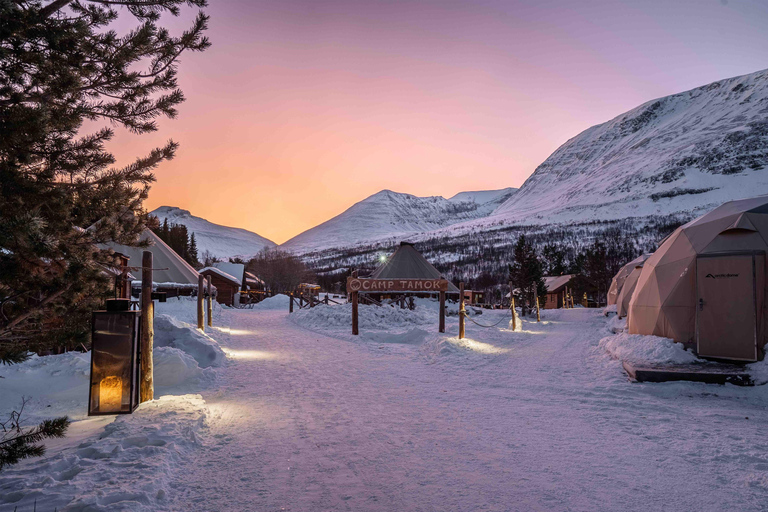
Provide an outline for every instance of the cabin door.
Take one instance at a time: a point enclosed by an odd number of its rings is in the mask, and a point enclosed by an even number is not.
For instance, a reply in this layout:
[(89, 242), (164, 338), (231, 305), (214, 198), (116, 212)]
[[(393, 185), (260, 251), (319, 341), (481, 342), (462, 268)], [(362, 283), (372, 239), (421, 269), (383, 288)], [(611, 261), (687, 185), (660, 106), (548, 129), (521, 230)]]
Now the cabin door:
[(697, 259), (697, 289), (696, 322), (697, 352), (702, 356), (716, 358), (747, 361), (757, 361), (757, 299), (756, 278), (759, 264), (759, 274), (763, 276), (764, 255), (746, 254), (701, 255)]

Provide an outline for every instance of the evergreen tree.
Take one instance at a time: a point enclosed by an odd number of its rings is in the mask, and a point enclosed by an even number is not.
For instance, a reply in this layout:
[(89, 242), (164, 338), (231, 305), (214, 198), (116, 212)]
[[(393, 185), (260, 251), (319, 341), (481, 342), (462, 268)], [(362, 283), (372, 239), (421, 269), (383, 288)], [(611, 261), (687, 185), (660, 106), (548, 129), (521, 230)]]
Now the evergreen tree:
[[(172, 158), (178, 145), (173, 141), (124, 167), (114, 167), (115, 158), (104, 148), (115, 132), (107, 126), (93, 133), (84, 133), (83, 122), (108, 122), (138, 135), (156, 130), (159, 117), (175, 117), (177, 105), (185, 99), (176, 82), (178, 57), (186, 50), (201, 51), (210, 45), (203, 35), (208, 18), (200, 12), (189, 29), (176, 38), (158, 24), (162, 14), (179, 15), (182, 5), (204, 7), (204, 0), (0, 0), (0, 225), (0, 361), (9, 365), (26, 359), (28, 350), (89, 344), (90, 312), (102, 305), (111, 284), (103, 269), (116, 263), (114, 254), (97, 246), (110, 241), (135, 246), (148, 218), (142, 204), (154, 179), (152, 172), (162, 161)], [(0, 467), (43, 452), (40, 440), (63, 435), (69, 422), (66, 418), (47, 420), (32, 429), (21, 428), (21, 410), (0, 426)], [(113, 29), (121, 12), (136, 25), (122, 37)]]
[(532, 244), (524, 235), (520, 235), (514, 249), (514, 262), (509, 265), (509, 279), (512, 283), (514, 287), (520, 290), (519, 300), (523, 315), (527, 313), (528, 307), (534, 306), (534, 290), (541, 296), (546, 294), (546, 289), (544, 285), (542, 265)]
[(66, 416), (50, 420), (45, 420), (33, 428), (22, 428), (22, 414), (26, 401), (22, 401), (19, 411), (13, 411), (8, 419), (0, 424), (0, 472), (5, 467), (12, 465), (25, 458), (41, 456), (45, 453), (45, 446), (38, 443), (48, 438), (59, 438), (64, 436), (70, 424), (70, 420)]
[(553, 244), (546, 244), (542, 249), (542, 257), (544, 264), (545, 274), (551, 276), (559, 276), (567, 273), (568, 268), (565, 261), (565, 253), (560, 246)]
[(190, 235), (190, 240), (188, 252), (188, 261), (192, 266), (196, 268), (200, 268), (200, 263), (198, 259), (198, 251), (194, 232)]
[[(96, 249), (96, 244), (107, 242), (135, 244), (148, 216), (142, 206), (157, 165), (173, 156), (177, 146), (173, 141), (121, 169), (113, 166), (115, 158), (104, 149), (114, 132), (108, 126), (90, 134), (82, 132), (83, 122), (107, 121), (137, 134), (155, 131), (157, 117), (175, 117), (177, 105), (185, 99), (176, 82), (178, 55), (187, 50), (202, 50), (210, 44), (203, 35), (208, 18), (200, 12), (190, 29), (176, 38), (157, 24), (162, 13), (179, 14), (182, 5), (203, 6), (206, 0), (123, 0), (116, 2), (89, 0), (2, 0), (0, 8), (0, 210), (0, 360), (15, 361), (29, 349), (88, 343), (90, 311), (99, 306), (108, 289), (110, 280), (104, 275), (103, 266), (115, 263), (109, 251)], [(120, 37), (112, 28), (121, 12), (135, 20), (136, 27)]]

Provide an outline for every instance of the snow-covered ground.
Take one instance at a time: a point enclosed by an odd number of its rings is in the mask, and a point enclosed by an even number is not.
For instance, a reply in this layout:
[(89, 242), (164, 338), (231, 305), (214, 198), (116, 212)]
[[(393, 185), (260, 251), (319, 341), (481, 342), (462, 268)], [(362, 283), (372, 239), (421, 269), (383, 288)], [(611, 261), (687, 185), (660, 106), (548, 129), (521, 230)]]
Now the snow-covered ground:
[[(511, 332), (509, 311), (486, 311), (472, 318), (490, 328), (468, 322), (466, 339), (457, 339), (457, 317), (447, 317), (447, 333), (439, 335), (436, 307), (422, 300), (415, 311), (361, 307), (360, 336), (351, 336), (348, 306), (321, 306), (289, 315), (287, 297), (275, 297), (249, 310), (219, 310), (211, 337), (228, 354), (225, 365), (198, 369), (215, 374), (213, 382), (184, 384), (170, 396), (141, 406), (132, 417), (75, 421), (95, 423), (53, 447), (45, 458), (26, 461), (0, 475), (0, 511), (31, 510), (35, 499), (40, 510), (329, 510), (764, 510), (768, 484), (768, 389), (686, 383), (642, 384), (629, 382), (617, 357), (665, 357), (681, 349), (663, 344), (661, 351), (649, 350), (648, 341), (627, 337), (619, 323), (595, 309), (544, 311), (541, 323), (525, 319), (519, 331)], [(78, 361), (84, 354), (35, 359), (25, 364), (28, 370), (0, 367), (2, 390), (30, 371), (45, 379), (59, 378), (56, 395), (38, 385), (34, 413), (42, 417), (68, 412), (82, 419), (86, 400), (77, 401)], [(195, 310), (169, 303), (175, 322), (192, 322)], [(3, 392), (0, 407), (8, 406)]]

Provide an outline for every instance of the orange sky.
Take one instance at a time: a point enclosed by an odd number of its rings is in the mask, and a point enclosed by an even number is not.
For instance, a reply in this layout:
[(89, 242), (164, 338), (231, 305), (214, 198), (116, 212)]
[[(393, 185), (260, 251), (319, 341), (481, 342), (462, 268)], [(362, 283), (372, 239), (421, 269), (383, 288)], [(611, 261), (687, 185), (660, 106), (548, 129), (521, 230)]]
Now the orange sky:
[(337, 214), (358, 201), (384, 188), (420, 195), (452, 195), (460, 191), (519, 186), (553, 150), (580, 131), (653, 98), (766, 67), (768, 6), (758, 1), (617, 1), (465, 2), (241, 1), (213, 0), (210, 8), (212, 49), (182, 58), (179, 82), (187, 97), (176, 120), (162, 120), (158, 134), (134, 136), (120, 131), (110, 147), (122, 163), (171, 138), (181, 144), (176, 159), (161, 166), (145, 207), (179, 206), (213, 222), (250, 229), (279, 243)]

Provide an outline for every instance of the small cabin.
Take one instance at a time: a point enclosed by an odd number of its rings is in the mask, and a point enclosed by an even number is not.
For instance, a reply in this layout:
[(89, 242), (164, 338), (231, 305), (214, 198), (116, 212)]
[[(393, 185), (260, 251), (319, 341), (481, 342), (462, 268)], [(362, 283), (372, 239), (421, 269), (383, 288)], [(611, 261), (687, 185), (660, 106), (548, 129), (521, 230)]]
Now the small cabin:
[(301, 295), (311, 295), (316, 297), (319, 296), (321, 289), (320, 285), (307, 283), (302, 283), (297, 286), (297, 292)]
[(543, 305), (543, 309), (556, 309), (563, 308), (566, 304), (566, 298), (568, 294), (572, 292), (573, 281), (576, 276), (572, 274), (559, 276), (545, 276), (544, 280), (547, 291), (546, 298)]
[(217, 291), (216, 298), (217, 302), (229, 306), (235, 306), (239, 305), (239, 295), (242, 283), (239, 279), (215, 267), (207, 267), (200, 270), (200, 274), (207, 277), (210, 276), (212, 284), (216, 287)]
[(484, 302), (484, 292), (477, 291), (471, 290), (464, 290), (464, 299), (466, 304), (474, 305), (483, 304)]

